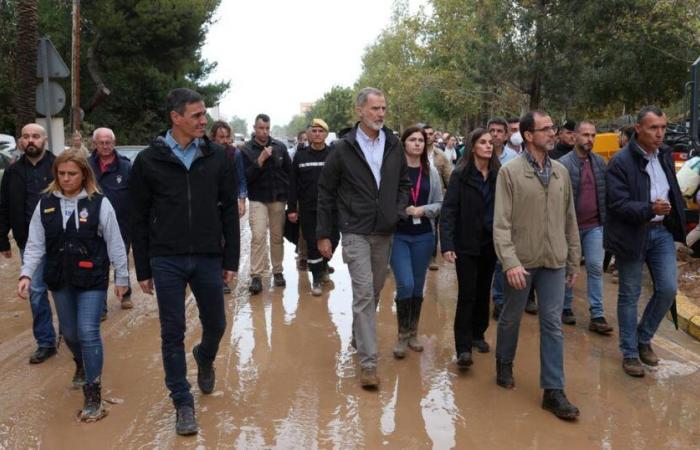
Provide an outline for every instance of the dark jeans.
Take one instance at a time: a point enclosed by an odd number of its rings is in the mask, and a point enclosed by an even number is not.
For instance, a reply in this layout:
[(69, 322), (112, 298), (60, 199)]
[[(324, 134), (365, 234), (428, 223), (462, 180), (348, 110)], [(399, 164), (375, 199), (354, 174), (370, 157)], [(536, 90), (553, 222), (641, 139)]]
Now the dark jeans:
[(176, 407), (194, 403), (187, 377), (186, 357), (184, 343), (186, 327), (185, 306), (186, 285), (189, 285), (195, 297), (199, 311), (199, 316), (202, 327), (202, 335), (199, 356), (205, 362), (213, 362), (226, 327), (226, 322), (223, 292), (222, 263), (221, 255), (177, 255), (152, 257), (150, 261), (157, 298), (161, 328), (162, 352), (166, 385), (170, 391), (170, 395)]
[[(37, 267), (31, 281), (30, 290), (30, 301), (33, 323), (32, 325), (34, 337), (39, 347), (47, 348), (56, 346), (56, 334), (53, 325), (52, 316), (52, 312), (48, 296), (48, 288), (44, 281), (44, 269), (46, 262), (46, 254)], [(24, 250), (20, 248), (20, 254), (22, 260), (23, 258)]]
[(470, 352), (473, 340), (482, 340), (489, 323), (489, 296), (496, 259), (493, 244), (482, 246), (481, 255), (477, 256), (462, 254), (458, 254), (455, 264), (458, 281), (458, 299), (454, 322), (454, 336), (457, 355), (464, 352)]
[(62, 334), (76, 361), (82, 361), (86, 374), (86, 380), (91, 383), (98, 381), (101, 376), (103, 365), (103, 347), (100, 334), (100, 317), (104, 300), (107, 296), (107, 290), (86, 290), (69, 287), (65, 287), (52, 292)]

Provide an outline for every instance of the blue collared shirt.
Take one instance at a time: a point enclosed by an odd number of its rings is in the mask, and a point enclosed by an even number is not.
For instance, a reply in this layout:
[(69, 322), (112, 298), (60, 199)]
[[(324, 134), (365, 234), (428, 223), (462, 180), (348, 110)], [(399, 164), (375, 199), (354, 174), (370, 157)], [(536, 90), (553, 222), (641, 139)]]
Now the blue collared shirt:
[(368, 163), (376, 181), (378, 189), (381, 181), (381, 170), (386, 140), (386, 136), (384, 130), (380, 130), (377, 138), (373, 140), (368, 137), (362, 130), (358, 124), (356, 136), (357, 141)]
[(189, 170), (196, 155), (202, 140), (199, 138), (194, 139), (186, 148), (182, 149), (172, 136), (172, 130), (168, 130), (165, 137), (165, 141), (171, 149), (173, 153), (185, 166)]
[[(662, 199), (668, 202), (670, 201), (669, 193), (670, 187), (668, 180), (659, 159), (659, 150), (657, 149), (650, 155), (638, 146), (638, 149), (647, 162), (645, 169), (650, 179), (650, 202), (654, 202), (658, 199)], [(657, 215), (650, 221), (655, 222), (663, 222), (664, 216), (660, 215)]]
[(510, 161), (514, 159), (518, 156), (518, 153), (506, 145), (504, 145), (503, 150), (500, 156), (499, 157), (499, 161), (501, 165), (503, 165)]

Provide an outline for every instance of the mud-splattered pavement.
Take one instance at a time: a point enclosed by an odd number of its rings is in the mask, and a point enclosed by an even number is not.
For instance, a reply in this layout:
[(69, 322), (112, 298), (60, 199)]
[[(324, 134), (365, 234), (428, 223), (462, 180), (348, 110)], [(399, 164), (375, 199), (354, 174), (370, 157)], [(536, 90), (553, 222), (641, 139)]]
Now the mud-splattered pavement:
[[(585, 281), (579, 281), (575, 310), (579, 324), (565, 327), (565, 357), (568, 396), (583, 412), (578, 423), (564, 423), (540, 408), (537, 318), (525, 314), (515, 368), (517, 387), (510, 392), (496, 386), (494, 354), (475, 354), (475, 364), (468, 373), (458, 373), (454, 364), (452, 322), (455, 308), (456, 279), (453, 267), (446, 265), (429, 274), (420, 332), (426, 351), (396, 362), (390, 353), (397, 332), (393, 309), (393, 281), (390, 276), (382, 295), (378, 316), (380, 390), (364, 392), (357, 384), (354, 352), (351, 347), (351, 294), (349, 277), (338, 252), (333, 262), (335, 287), (320, 297), (309, 296), (309, 273), (295, 271), (293, 248), (288, 245), (285, 252), (286, 289), (270, 288), (252, 299), (247, 292), (248, 259), (242, 260), (241, 281), (227, 300), (228, 329), (216, 361), (217, 383), (214, 394), (202, 397), (196, 387), (196, 366), (188, 353), (189, 369), (201, 431), (197, 437), (177, 437), (174, 431), (174, 414), (163, 380), (157, 310), (154, 298), (135, 292), (133, 310), (120, 311), (117, 299), (109, 295), (109, 317), (102, 328), (105, 351), (103, 397), (110, 401), (108, 418), (94, 424), (79, 424), (74, 417), (82, 402), (82, 393), (69, 388), (74, 366), (67, 347), (61, 346), (58, 356), (38, 366), (30, 366), (27, 359), (34, 348), (29, 305), (15, 296), (18, 257), (0, 262), (0, 448), (76, 449), (81, 448), (319, 448), (606, 449), (687, 449), (700, 447), (700, 344), (664, 323), (654, 344), (663, 362), (644, 379), (633, 379), (622, 373), (614, 307), (616, 285), (606, 278), (606, 313), (616, 329), (613, 337), (603, 337), (587, 332), (587, 308), (583, 299)], [(197, 342), (200, 333), (195, 303), (189, 298), (187, 351)], [(495, 324), (492, 320), (486, 339), (494, 346)]]

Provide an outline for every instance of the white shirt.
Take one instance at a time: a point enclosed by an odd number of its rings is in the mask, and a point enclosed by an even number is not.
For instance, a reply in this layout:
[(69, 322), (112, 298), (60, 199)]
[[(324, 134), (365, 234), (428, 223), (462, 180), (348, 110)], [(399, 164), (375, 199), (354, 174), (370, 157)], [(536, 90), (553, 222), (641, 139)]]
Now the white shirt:
[(386, 140), (386, 136), (384, 130), (380, 130), (377, 138), (373, 140), (366, 135), (362, 130), (360, 126), (358, 126), (356, 135), (357, 141), (368, 163), (376, 181), (378, 189), (381, 181), (381, 168), (383, 159)]

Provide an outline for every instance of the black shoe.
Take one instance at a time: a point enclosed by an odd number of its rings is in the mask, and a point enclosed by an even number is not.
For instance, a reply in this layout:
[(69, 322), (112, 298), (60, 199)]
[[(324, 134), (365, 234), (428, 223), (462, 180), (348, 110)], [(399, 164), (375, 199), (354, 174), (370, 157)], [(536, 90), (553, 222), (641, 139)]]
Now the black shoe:
[(639, 343), (638, 345), (639, 359), (645, 364), (652, 366), (657, 366), (659, 362), (659, 359), (652, 349), (650, 344), (645, 344)]
[(253, 295), (258, 294), (262, 291), (262, 285), (261, 278), (259, 277), (252, 277), (251, 280), (250, 287), (249, 285), (249, 290)]
[(193, 405), (183, 405), (176, 408), (176, 434), (184, 436), (197, 434), (199, 429), (195, 416)]
[(37, 364), (41, 363), (45, 361), (50, 357), (56, 355), (57, 351), (55, 347), (38, 347), (31, 356), (29, 360), (30, 364)]
[(551, 412), (560, 419), (567, 420), (574, 420), (578, 418), (580, 414), (578, 408), (569, 402), (563, 390), (559, 389), (545, 389), (542, 402), (542, 408)]
[(644, 369), (639, 359), (637, 358), (624, 358), (623, 361), (622, 366), (625, 373), (633, 377), (644, 377), (645, 375)]
[(457, 365), (460, 370), (465, 370), (472, 366), (473, 362), (472, 357), (470, 352), (463, 352), (458, 355), (457, 361)]
[(73, 377), (72, 381), (72, 385), (73, 389), (79, 389), (86, 384), (86, 377), (84, 367), (82, 363), (74, 359), (76, 366), (76, 370)]
[(589, 324), (589, 330), (603, 335), (609, 336), (612, 331), (613, 331), (613, 327), (609, 325), (604, 317), (599, 317), (597, 318), (592, 318)]
[(496, 381), (498, 385), (507, 389), (512, 389), (515, 385), (513, 375), (513, 363), (502, 363), (497, 360), (497, 374)]
[(479, 353), (487, 353), (490, 351), (490, 347), (488, 343), (484, 340), (482, 339), (480, 340), (473, 340), (472, 345), (473, 348), (476, 348)]
[(83, 385), (84, 401), (84, 407), (78, 414), (79, 420), (85, 422), (94, 422), (101, 419), (107, 415), (107, 410), (102, 406), (101, 395), (101, 385), (98, 381), (97, 383), (87, 383)]
[(492, 315), (493, 319), (497, 321), (499, 320), (501, 312), (502, 312), (503, 306), (502, 304), (494, 304)]
[(570, 309), (564, 309), (562, 313), (562, 323), (569, 325), (575, 325), (576, 323), (576, 319), (574, 314), (572, 310)]
[(529, 297), (526, 304), (525, 311), (526, 313), (534, 315), (538, 313), (538, 307), (536, 302), (534, 296)]
[(286, 281), (282, 273), (275, 273), (277, 274), (273, 274), (274, 284), (276, 286), (281, 287), (285, 287), (286, 285)]
[(193, 349), (193, 355), (198, 367), (197, 381), (200, 391), (204, 394), (212, 394), (215, 384), (215, 372), (213, 363), (208, 364), (200, 361), (198, 354), (200, 345), (198, 343)]
[(231, 289), (227, 283), (224, 283), (223, 288), (223, 293), (226, 294), (230, 294), (232, 292)]

